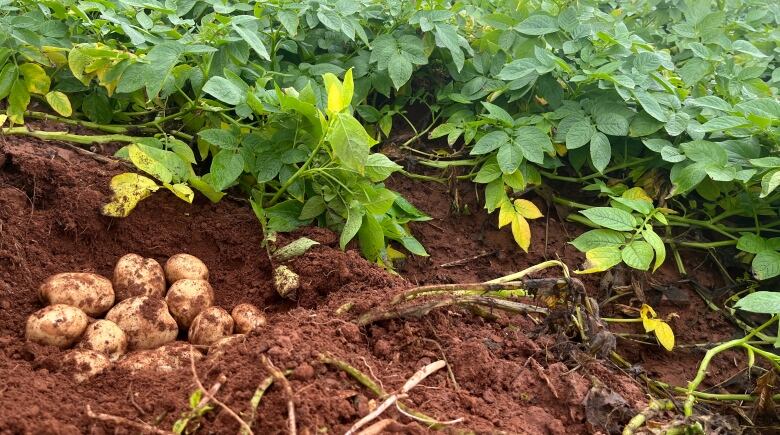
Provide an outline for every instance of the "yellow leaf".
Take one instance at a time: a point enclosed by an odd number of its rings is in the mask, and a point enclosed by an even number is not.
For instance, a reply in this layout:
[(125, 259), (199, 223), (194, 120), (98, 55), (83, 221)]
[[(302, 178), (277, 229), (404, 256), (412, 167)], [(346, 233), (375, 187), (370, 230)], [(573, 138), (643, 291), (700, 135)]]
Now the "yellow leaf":
[(663, 323), (662, 321), (658, 319), (642, 318), (642, 322), (645, 330), (645, 332), (651, 332), (656, 330), (661, 323)]
[(671, 327), (666, 323), (662, 321), (658, 321), (658, 325), (655, 329), (655, 333), (657, 338), (659, 342), (667, 351), (671, 351), (673, 348), (675, 343), (675, 339), (673, 331)]
[(652, 203), (653, 199), (645, 192), (645, 190), (640, 187), (633, 187), (633, 188), (626, 190), (621, 196), (624, 198), (628, 199), (643, 200)]
[(72, 112), (72, 107), (69, 99), (66, 94), (58, 91), (51, 91), (46, 94), (45, 98), (51, 108), (61, 115), (67, 117), (71, 116)]
[(506, 225), (510, 224), (514, 218), (516, 214), (514, 207), (508, 201), (504, 201), (501, 205), (499, 213), (498, 226), (500, 229)]
[(114, 194), (111, 202), (104, 205), (102, 209), (102, 213), (107, 216), (116, 217), (126, 217), (136, 206), (140, 201), (151, 195), (151, 193), (159, 189), (159, 186), (151, 179), (135, 173), (123, 173), (113, 177), (110, 183), (110, 187)]
[(354, 87), (353, 72), (351, 67), (345, 74), (343, 82), (342, 93), (342, 102), (343, 108), (349, 107), (351, 103), (352, 98), (354, 94)]
[(527, 219), (535, 219), (543, 217), (543, 215), (539, 209), (530, 201), (522, 199), (516, 199), (514, 202), (515, 209), (517, 210), (520, 215)]
[(553, 143), (554, 148), (557, 155), (560, 156), (564, 156), (567, 154), (568, 150), (565, 145), (566, 144), (560, 143)]
[(526, 253), (530, 245), (531, 237), (531, 233), (530, 228), (526, 220), (519, 214), (515, 214), (512, 220), (511, 224), (511, 228), (514, 239), (519, 246), (520, 246)]
[(644, 303), (640, 309), (640, 316), (644, 318), (653, 318), (657, 317), (657, 315), (653, 308), (649, 305), (645, 304)]
[(183, 183), (171, 184), (164, 183), (164, 187), (165, 187), (172, 192), (179, 198), (189, 203), (192, 203), (194, 196), (194, 192), (188, 185)]
[(4, 114), (0, 114), (0, 128), (4, 124), (7, 119), (7, 115)]
[(32, 63), (26, 63), (19, 66), (19, 70), (24, 77), (24, 82), (28, 92), (38, 94), (46, 94), (49, 90), (51, 82), (45, 71), (40, 65)]
[(586, 252), (585, 270), (575, 271), (575, 273), (582, 274), (587, 274), (591, 273), (602, 272), (618, 264), (622, 261), (621, 257), (621, 253), (618, 247), (614, 246), (604, 246), (591, 249)]
[(327, 92), (327, 108), (330, 113), (339, 113), (346, 107), (344, 104), (344, 98), (343, 85), (334, 74), (328, 73), (323, 75), (323, 79)]
[(655, 319), (657, 315), (653, 308), (647, 304), (643, 304), (640, 310), (640, 315), (645, 331), (646, 332), (650, 332), (656, 329), (661, 320)]
[(405, 254), (395, 249), (391, 246), (387, 245), (387, 257), (391, 260), (397, 260), (406, 258)]
[(68, 49), (58, 47), (48, 46), (42, 46), (41, 49), (42, 53), (54, 64), (57, 66), (65, 66), (68, 62), (66, 54)]

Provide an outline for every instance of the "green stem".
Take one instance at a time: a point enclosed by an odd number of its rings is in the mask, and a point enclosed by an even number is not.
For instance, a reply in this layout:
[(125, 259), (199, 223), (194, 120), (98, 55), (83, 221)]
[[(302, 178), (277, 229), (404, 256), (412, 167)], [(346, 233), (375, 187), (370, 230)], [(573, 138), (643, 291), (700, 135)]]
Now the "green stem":
[(80, 126), (91, 129), (98, 130), (110, 133), (119, 134), (128, 133), (129, 131), (128, 126), (118, 125), (106, 125), (88, 121), (76, 119), (67, 118), (41, 112), (29, 111), (25, 111), (24, 116), (28, 118), (53, 121), (64, 124), (71, 125)]
[(32, 131), (25, 127), (0, 128), (0, 134), (9, 135), (29, 136), (45, 140), (56, 140), (75, 143), (85, 145), (89, 145), (95, 143), (103, 144), (113, 142), (120, 142), (133, 143), (144, 138), (119, 134), (97, 135), (84, 135), (72, 134), (64, 132), (36, 131)]
[(656, 159), (656, 156), (651, 156), (627, 162), (608, 168), (602, 173), (596, 173), (581, 177), (570, 177), (562, 176), (545, 171), (539, 170), (541, 175), (547, 178), (560, 181), (581, 183), (582, 182), (597, 178), (605, 175), (608, 173), (640, 165)]
[(642, 318), (603, 318), (602, 316), (601, 320), (611, 323), (638, 323), (642, 322)]
[[(691, 248), (704, 249), (716, 248), (720, 247), (733, 246), (737, 244), (737, 240), (722, 240), (724, 241), (708, 242), (697, 242), (675, 241), (678, 246)], [(664, 241), (667, 243), (671, 243), (673, 239), (665, 239)]]
[(273, 206), (281, 197), (286, 191), (299, 177), (304, 174), (324, 143), (324, 134), (323, 136), (313, 150), (308, 158), (304, 163), (280, 188), (265, 207)]

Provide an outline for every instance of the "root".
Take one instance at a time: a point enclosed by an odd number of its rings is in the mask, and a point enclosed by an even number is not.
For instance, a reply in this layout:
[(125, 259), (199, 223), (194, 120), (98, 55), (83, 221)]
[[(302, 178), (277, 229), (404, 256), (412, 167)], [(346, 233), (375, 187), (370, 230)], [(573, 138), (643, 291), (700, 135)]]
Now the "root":
[(290, 435), (296, 435), (297, 433), (294, 400), (294, 395), (289, 382), (282, 371), (281, 371), (263, 354), (261, 361), (265, 367), (271, 374), (276, 382), (280, 383), (285, 391), (288, 401), (288, 422)]
[(93, 419), (112, 424), (116, 426), (123, 426), (132, 428), (139, 431), (142, 433), (148, 433), (162, 435), (173, 435), (173, 432), (162, 430), (145, 423), (128, 419), (127, 418), (101, 413), (94, 413), (89, 404), (86, 407), (87, 416)]

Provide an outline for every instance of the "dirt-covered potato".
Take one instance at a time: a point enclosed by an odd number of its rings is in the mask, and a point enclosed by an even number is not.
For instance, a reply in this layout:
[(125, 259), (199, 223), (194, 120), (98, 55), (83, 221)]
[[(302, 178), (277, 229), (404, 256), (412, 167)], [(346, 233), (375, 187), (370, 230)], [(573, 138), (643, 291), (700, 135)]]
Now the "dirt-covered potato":
[(208, 349), (207, 361), (212, 361), (220, 359), (228, 349), (237, 346), (246, 341), (246, 334), (236, 334), (230, 336), (224, 337), (211, 344)]
[(88, 317), (82, 310), (73, 306), (61, 304), (56, 304), (44, 308), (30, 315), (27, 320), (26, 325), (25, 335), (28, 340), (41, 344), (56, 346), (60, 348), (65, 348), (75, 343), (83, 335), (88, 323)]
[(151, 258), (145, 258), (136, 254), (131, 253), (125, 255), (119, 259), (115, 266), (113, 278), (113, 283), (117, 301), (121, 301), (130, 297), (145, 296), (160, 298), (164, 298), (166, 290), (166, 281), (162, 266), (155, 260)]
[(231, 312), (231, 315), (234, 321), (236, 334), (244, 334), (260, 328), (266, 324), (266, 319), (264, 313), (257, 307), (251, 304), (245, 303), (235, 306)]
[(132, 297), (121, 302), (111, 309), (105, 318), (115, 323), (124, 331), (127, 336), (129, 350), (152, 349), (175, 340), (178, 332), (178, 326), (169, 312), (165, 301), (161, 299), (148, 297)]
[(295, 299), (297, 296), (297, 292), (300, 286), (300, 276), (287, 266), (282, 265), (275, 268), (274, 273), (274, 282), (276, 289), (280, 296), (290, 299)]
[(180, 279), (172, 284), (165, 299), (169, 310), (181, 329), (188, 329), (194, 318), (203, 310), (210, 307), (214, 304), (214, 293), (212, 288), (208, 282), (204, 280), (188, 279)]
[(192, 255), (184, 253), (180, 253), (169, 258), (164, 267), (165, 275), (169, 283), (173, 283), (181, 279), (196, 279), (209, 280), (209, 272), (205, 264), (198, 258)]
[(188, 332), (189, 341), (193, 344), (200, 345), (210, 345), (222, 338), (231, 335), (233, 331), (234, 323), (233, 319), (227, 311), (220, 307), (211, 307), (202, 311), (196, 316), (191, 325)]
[(80, 383), (85, 381), (107, 369), (111, 366), (111, 362), (105, 354), (91, 350), (85, 349), (74, 349), (64, 354), (62, 358), (60, 370), (71, 375), (75, 382)]
[(100, 319), (90, 324), (87, 328), (78, 346), (82, 349), (95, 351), (108, 356), (111, 360), (115, 360), (127, 351), (128, 344), (127, 337), (123, 330), (115, 323), (109, 320)]
[(175, 342), (160, 347), (156, 349), (135, 351), (127, 354), (117, 362), (117, 369), (126, 370), (132, 372), (149, 370), (163, 372), (168, 372), (189, 366), (191, 358), (197, 362), (203, 358), (203, 354), (192, 346), (182, 342)]
[(108, 311), (114, 303), (115, 296), (111, 281), (103, 276), (91, 273), (59, 273), (48, 278), (39, 288), (39, 297), (45, 304), (63, 304), (77, 307), (89, 316), (96, 317), (101, 315)]

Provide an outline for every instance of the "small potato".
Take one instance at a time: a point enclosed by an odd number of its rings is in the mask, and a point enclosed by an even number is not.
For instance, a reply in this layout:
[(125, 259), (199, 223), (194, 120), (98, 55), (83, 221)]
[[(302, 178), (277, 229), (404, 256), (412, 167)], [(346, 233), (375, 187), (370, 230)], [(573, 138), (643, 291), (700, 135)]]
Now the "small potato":
[(145, 258), (139, 255), (131, 253), (125, 255), (119, 259), (115, 266), (113, 278), (113, 283), (116, 294), (117, 301), (121, 301), (130, 297), (145, 296), (160, 298), (164, 298), (166, 290), (166, 284), (165, 277), (162, 266), (155, 260), (151, 258)]
[(257, 307), (251, 304), (244, 303), (235, 306), (231, 312), (231, 315), (234, 321), (236, 333), (240, 334), (244, 334), (263, 327), (266, 323), (266, 319), (264, 313)]
[(284, 265), (282, 265), (275, 268), (273, 276), (276, 289), (279, 295), (288, 299), (296, 299), (298, 290), (300, 286), (300, 276), (290, 268)]
[(27, 320), (25, 335), (28, 340), (41, 344), (56, 346), (60, 348), (66, 348), (75, 343), (83, 335), (88, 323), (88, 317), (81, 309), (68, 305), (56, 304), (44, 308), (30, 315)]
[(209, 280), (209, 273), (205, 264), (198, 258), (189, 254), (181, 253), (170, 257), (166, 263), (164, 268), (166, 277), (169, 283), (173, 283), (181, 279), (196, 279)]
[(64, 354), (62, 358), (61, 370), (70, 374), (76, 383), (81, 383), (102, 372), (111, 366), (111, 362), (105, 354), (91, 350), (83, 349), (74, 349)]
[(127, 334), (128, 346), (129, 350), (148, 349), (155, 348), (175, 340), (178, 332), (178, 326), (169, 312), (165, 301), (161, 299), (148, 297), (132, 297), (121, 302), (108, 312), (106, 319), (115, 323)]
[(106, 355), (112, 360), (116, 360), (127, 351), (128, 343), (127, 337), (123, 330), (115, 323), (109, 320), (105, 320), (101, 319), (96, 321), (88, 326), (78, 346), (80, 349), (91, 350)]
[(214, 361), (220, 359), (228, 349), (238, 346), (246, 341), (246, 334), (236, 334), (230, 336), (224, 337), (218, 340), (208, 347), (207, 361)]
[(234, 321), (228, 312), (222, 308), (218, 307), (211, 307), (204, 310), (196, 316), (191, 325), (188, 332), (190, 343), (197, 345), (210, 345), (222, 338), (231, 335), (234, 327)]
[(111, 281), (104, 277), (93, 273), (59, 273), (48, 278), (39, 288), (39, 297), (46, 304), (63, 304), (77, 307), (89, 316), (96, 317), (101, 315), (108, 311), (114, 303), (115, 296)]
[(117, 367), (122, 370), (126, 370), (130, 372), (144, 371), (148, 370), (162, 372), (168, 372), (189, 366), (192, 357), (196, 362), (203, 358), (203, 354), (192, 346), (182, 342), (174, 342), (155, 349), (135, 351), (127, 354), (117, 363)]
[(214, 304), (214, 293), (212, 288), (208, 282), (204, 280), (186, 279), (181, 279), (172, 284), (165, 299), (169, 309), (174, 318), (182, 329), (188, 329), (194, 318), (203, 310), (210, 307)]

